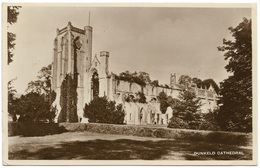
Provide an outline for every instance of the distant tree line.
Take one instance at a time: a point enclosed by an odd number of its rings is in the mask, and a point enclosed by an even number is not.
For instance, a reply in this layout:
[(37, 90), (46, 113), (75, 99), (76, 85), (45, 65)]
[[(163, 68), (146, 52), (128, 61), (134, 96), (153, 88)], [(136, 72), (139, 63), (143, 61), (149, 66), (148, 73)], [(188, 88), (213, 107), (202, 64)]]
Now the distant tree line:
[[(128, 71), (127, 71), (120, 73), (121, 74), (115, 76), (116, 79), (126, 81), (132, 83), (136, 83), (142, 86), (143, 87), (147, 85), (148, 84), (153, 86), (158, 87), (170, 88), (170, 86), (166, 84), (159, 84), (158, 80), (151, 80), (149, 73), (145, 72), (136, 72), (132, 73)], [(195, 77), (193, 78), (187, 75), (181, 75), (179, 79), (177, 84), (180, 84), (186, 86), (190, 86), (195, 83), (198, 88), (207, 88), (207, 89), (212, 85), (217, 94), (219, 91), (219, 87), (216, 82), (212, 79), (208, 79), (202, 80), (198, 78)]]
[(197, 85), (195, 86), (199, 88), (204, 88), (208, 89), (210, 86), (211, 85), (214, 89), (216, 93), (219, 93), (219, 87), (216, 82), (212, 79), (208, 79), (202, 80), (196, 77), (193, 78), (187, 75), (183, 75), (179, 77), (178, 83), (186, 86), (191, 86), (193, 84)]
[(126, 81), (132, 83), (136, 83), (142, 86), (144, 86), (149, 83), (151, 83), (150, 77), (148, 73), (144, 72), (140, 72), (138, 73), (136, 72), (132, 73), (128, 71), (127, 71), (120, 73), (121, 74), (115, 76), (116, 79)]

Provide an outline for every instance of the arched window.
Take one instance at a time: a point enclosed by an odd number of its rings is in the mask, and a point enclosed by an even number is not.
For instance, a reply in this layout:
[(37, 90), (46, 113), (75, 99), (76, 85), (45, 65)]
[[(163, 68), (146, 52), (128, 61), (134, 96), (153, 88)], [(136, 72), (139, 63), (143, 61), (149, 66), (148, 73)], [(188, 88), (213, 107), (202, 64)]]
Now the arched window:
[(92, 93), (93, 99), (97, 98), (99, 95), (99, 80), (98, 73), (95, 71), (92, 76), (91, 82), (92, 84), (91, 90), (92, 88)]

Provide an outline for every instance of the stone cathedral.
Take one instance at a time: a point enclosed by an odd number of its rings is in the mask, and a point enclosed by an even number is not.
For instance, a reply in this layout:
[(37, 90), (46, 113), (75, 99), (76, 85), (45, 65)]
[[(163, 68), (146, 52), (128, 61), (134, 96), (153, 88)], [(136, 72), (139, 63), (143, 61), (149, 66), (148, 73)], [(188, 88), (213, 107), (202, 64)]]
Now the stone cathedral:
[[(95, 97), (100, 96), (105, 96), (109, 99), (123, 104), (124, 110), (126, 114), (125, 119), (125, 123), (138, 125), (143, 124), (167, 124), (172, 115), (172, 110), (169, 106), (165, 114), (162, 114), (160, 110), (160, 105), (157, 100), (159, 93), (163, 91), (169, 96), (176, 98), (178, 97), (180, 90), (185, 89), (185, 86), (176, 83), (176, 74), (170, 75), (170, 88), (162, 87), (156, 87), (148, 84), (145, 86), (140, 86), (139, 84), (118, 79), (115, 74), (109, 71), (109, 52), (101, 50), (99, 56), (95, 55), (93, 58), (92, 49), (92, 38), (93, 28), (90, 26), (85, 26), (84, 29), (76, 28), (69, 22), (67, 26), (61, 29), (57, 29), (57, 34), (54, 43), (52, 69), (52, 88), (56, 93), (56, 99), (53, 104), (58, 110), (58, 116), (61, 109), (60, 103), (61, 87), (62, 82), (67, 74), (75, 74), (76, 71), (77, 79), (77, 95), (78, 99), (77, 104), (77, 111), (79, 122), (87, 122), (87, 119), (83, 115), (83, 110), (85, 103), (89, 103)], [(194, 91), (201, 100), (202, 104), (201, 111), (206, 112), (217, 107), (217, 102), (218, 96), (212, 86), (208, 88), (200, 88), (194, 87)], [(138, 92), (142, 91), (146, 95), (147, 104), (125, 102), (124, 98), (129, 95), (136, 97)]]

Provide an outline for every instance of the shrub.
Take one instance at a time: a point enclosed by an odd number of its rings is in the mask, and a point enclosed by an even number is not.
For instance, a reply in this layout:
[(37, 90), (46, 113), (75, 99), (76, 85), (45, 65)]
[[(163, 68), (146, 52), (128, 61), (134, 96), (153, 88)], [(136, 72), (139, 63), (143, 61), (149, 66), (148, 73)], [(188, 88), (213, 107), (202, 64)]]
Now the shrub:
[(169, 128), (177, 128), (184, 129), (189, 128), (189, 127), (188, 123), (181, 119), (177, 117), (172, 117), (170, 120), (169, 124), (168, 125)]
[(56, 123), (51, 123), (33, 122), (9, 122), (8, 125), (8, 136), (17, 136), (19, 135), (28, 137), (35, 136), (43, 136), (48, 135), (59, 134), (67, 131), (64, 126), (60, 126)]
[(189, 121), (188, 123), (189, 129), (192, 129), (199, 130), (201, 125), (203, 122), (201, 121)]
[(200, 130), (208, 130), (217, 131), (221, 130), (217, 122), (218, 109), (216, 109), (212, 111), (211, 110), (207, 113), (202, 115), (203, 120), (202, 121), (199, 127)]
[(21, 115), (20, 116), (18, 120), (18, 122), (34, 122), (38, 121), (45, 122), (53, 122), (54, 119), (56, 114), (56, 108), (51, 107), (48, 100), (46, 100), (46, 95), (33, 92), (30, 92), (29, 94), (23, 95), (19, 98), (16, 106), (17, 110), (17, 114)]
[(220, 131), (220, 127), (214, 123), (208, 122), (209, 121), (204, 121), (199, 125), (199, 129), (202, 130), (207, 130), (216, 131)]
[(110, 101), (105, 97), (98, 97), (94, 99), (90, 102), (91, 103), (85, 105), (84, 112), (84, 116), (87, 117), (90, 123), (102, 123), (119, 124), (123, 124), (125, 115), (122, 104), (116, 105), (115, 101)]

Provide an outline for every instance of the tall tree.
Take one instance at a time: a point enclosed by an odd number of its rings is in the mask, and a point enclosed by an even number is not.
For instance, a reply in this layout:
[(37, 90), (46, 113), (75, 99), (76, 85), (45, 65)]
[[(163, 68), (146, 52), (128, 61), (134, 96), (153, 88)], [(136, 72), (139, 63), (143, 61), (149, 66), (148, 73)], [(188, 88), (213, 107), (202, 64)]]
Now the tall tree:
[(48, 102), (53, 103), (56, 97), (56, 93), (52, 90), (51, 89), (51, 69), (52, 67), (50, 63), (48, 66), (44, 67), (42, 67), (40, 71), (38, 73), (39, 75), (37, 77), (38, 79), (34, 81), (29, 82), (26, 91), (28, 93), (32, 92), (40, 94), (44, 94), (45, 96), (46, 101), (50, 101)]
[(204, 79), (202, 83), (204, 88), (205, 87), (208, 89), (210, 86), (211, 85), (214, 89), (216, 92), (217, 93), (219, 93), (219, 87), (213, 79), (205, 79), (205, 81)]
[(191, 89), (187, 89), (189, 90), (182, 90), (179, 94), (179, 100), (180, 100), (178, 104), (174, 109), (174, 115), (178, 116), (178, 117), (183, 119), (187, 121), (192, 121), (194, 118), (194, 114), (195, 114), (200, 111), (199, 110), (200, 106), (201, 106), (200, 101), (196, 96), (195, 92)]
[(8, 84), (8, 112), (12, 117), (14, 122), (15, 121), (17, 120), (16, 116), (17, 110), (16, 105), (17, 107), (17, 100), (18, 100), (15, 96), (16, 92), (17, 93), (16, 89), (12, 86), (12, 84), (15, 79), (13, 79), (9, 81)]
[[(50, 65), (42, 68), (39, 72), (38, 80), (30, 82), (28, 85), (27, 94), (23, 95), (19, 98), (15, 97), (15, 95), (16, 91), (12, 85), (13, 81), (13, 80), (9, 81), (8, 84), (8, 113), (12, 115), (14, 121), (16, 121), (16, 114), (21, 115), (21, 116), (18, 121), (33, 121), (46, 120), (50, 122), (53, 122), (53, 120), (56, 114), (56, 107), (52, 107), (52, 103), (53, 103), (56, 97), (56, 93), (53, 91), (51, 91), (51, 85), (50, 81), (51, 71), (51, 67)], [(30, 101), (35, 101), (33, 102)]]
[[(188, 124), (188, 128), (194, 129), (198, 129), (200, 124), (201, 124), (201, 115), (200, 110), (199, 110), (201, 106), (200, 99), (197, 98), (195, 93), (192, 88), (186, 90), (182, 90), (179, 94), (179, 99), (177, 100), (175, 100), (175, 105), (171, 107), (173, 107), (173, 118), (178, 118), (182, 120)], [(175, 120), (171, 120), (171, 122), (175, 122)]]
[[(15, 108), (17, 101), (17, 100), (15, 97), (15, 95), (16, 91), (12, 85), (13, 81), (14, 80), (12, 80), (8, 82), (8, 112), (13, 116), (13, 120), (16, 121), (16, 117), (15, 112), (16, 114), (16, 108)], [(8, 31), (7, 34), (7, 45), (8, 53), (7, 64), (11, 63), (13, 60), (13, 51), (15, 47), (15, 43), (14, 42), (16, 38), (16, 35), (13, 33)], [(13, 24), (17, 22), (17, 17), (19, 13), (18, 10), (21, 7), (17, 6), (7, 6), (7, 18), (8, 26)]]
[(178, 81), (178, 83), (184, 85), (189, 86), (191, 84), (192, 78), (190, 76), (186, 75), (181, 75)]
[[(8, 64), (12, 62), (13, 60), (13, 51), (15, 47), (15, 43), (14, 42), (16, 38), (16, 35), (15, 34), (11, 32), (7, 32), (7, 41), (8, 53), (8, 57), (7, 61)], [(17, 18), (19, 14), (19, 10), (20, 6), (8, 6), (7, 9), (7, 23), (8, 21), (9, 25), (13, 25), (12, 24), (17, 22)]]
[(27, 92), (34, 92), (42, 94), (43, 93), (49, 94), (51, 90), (51, 64), (47, 65), (49, 66), (43, 67), (42, 67), (40, 71), (38, 73), (39, 75), (37, 77), (38, 79), (34, 81), (32, 81), (28, 83)]
[(56, 108), (52, 108), (51, 105), (48, 100), (45, 99), (46, 96), (44, 94), (34, 93), (36, 92), (31, 92), (24, 95), (23, 95), (19, 98), (17, 103), (16, 104), (16, 114), (19, 114), (20, 116), (18, 120), (20, 122), (34, 122), (39, 121), (46, 122), (46, 121), (50, 122), (54, 122), (54, 120), (56, 113)]
[(198, 86), (196, 87), (200, 87), (199, 88), (203, 86), (202, 80), (198, 78), (194, 77), (196, 78), (192, 78), (192, 82), (196, 84)]
[(244, 19), (236, 28), (230, 27), (229, 29), (234, 39), (233, 41), (224, 39), (223, 42), (223, 46), (218, 47), (219, 51), (225, 52), (224, 57), (228, 62), (225, 68), (229, 72), (233, 74), (223, 81), (220, 86), (220, 93), (222, 96), (221, 101), (223, 105), (220, 108), (218, 119), (220, 125), (222, 129), (236, 131), (252, 131), (252, 46), (251, 19), (242, 18)]
[(139, 78), (145, 82), (146, 83), (151, 83), (150, 75), (146, 72), (141, 72), (141, 70), (138, 74), (138, 78)]

